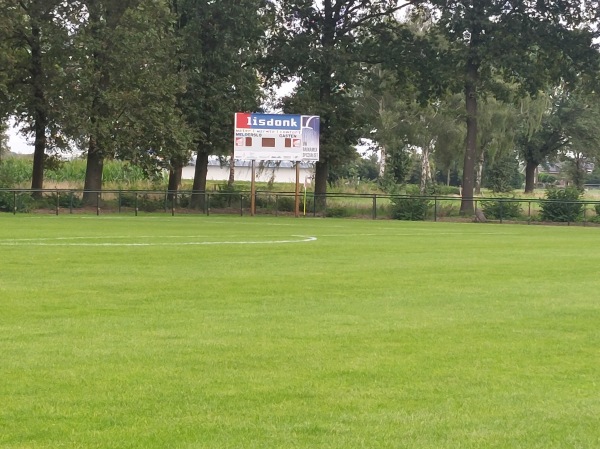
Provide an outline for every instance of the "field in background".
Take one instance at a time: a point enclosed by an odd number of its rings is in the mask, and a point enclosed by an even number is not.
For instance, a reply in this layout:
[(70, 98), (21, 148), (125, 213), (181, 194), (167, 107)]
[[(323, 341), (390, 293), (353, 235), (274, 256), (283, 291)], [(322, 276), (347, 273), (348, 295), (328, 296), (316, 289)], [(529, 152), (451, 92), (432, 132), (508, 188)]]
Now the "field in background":
[(1, 214), (0, 225), (0, 448), (445, 448), (588, 448), (600, 446), (597, 418), (600, 413), (600, 331), (599, 228), (380, 221), (196, 216), (53, 216)]

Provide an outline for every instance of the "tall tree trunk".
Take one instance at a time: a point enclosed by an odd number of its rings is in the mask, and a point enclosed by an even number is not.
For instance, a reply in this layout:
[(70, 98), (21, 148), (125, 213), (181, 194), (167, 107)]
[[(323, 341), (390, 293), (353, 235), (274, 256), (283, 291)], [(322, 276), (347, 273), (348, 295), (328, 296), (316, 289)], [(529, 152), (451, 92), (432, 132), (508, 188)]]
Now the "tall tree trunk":
[(525, 188), (524, 193), (534, 193), (535, 184), (536, 170), (539, 164), (535, 162), (531, 161), (527, 161), (525, 169)]
[(87, 205), (92, 205), (96, 204), (98, 191), (100, 193), (102, 186), (102, 178), (104, 158), (97, 144), (95, 137), (93, 135), (89, 140), (85, 178), (84, 185), (83, 203)]
[[(383, 178), (385, 174), (386, 162), (386, 157), (387, 157), (385, 145), (381, 144), (380, 147), (380, 154), (379, 177)], [(379, 116), (383, 123), (383, 118), (385, 110), (384, 107), (384, 100), (383, 95), (379, 100), (378, 104), (379, 108)], [(382, 77), (382, 71), (380, 66), (379, 69), (379, 76)]]
[(45, 95), (43, 86), (44, 82), (44, 74), (42, 57), (41, 38), (41, 28), (35, 19), (31, 19), (31, 64), (30, 71), (34, 100), (34, 131), (35, 135), (32, 178), (32, 182), (31, 187), (34, 191), (33, 196), (37, 198), (41, 198), (43, 185), (44, 171), (44, 160), (47, 142), (46, 137), (46, 130), (48, 123)]
[[(466, 148), (465, 152), (462, 185), (462, 197), (460, 213), (464, 215), (473, 215), (474, 211), (474, 174), (477, 145), (477, 86), (479, 78), (479, 67), (477, 61), (477, 55), (469, 56), (466, 67), (466, 76), (465, 91), (466, 109), (467, 115), (466, 119), (467, 129)], [(473, 46), (473, 39), (470, 44)], [(471, 50), (473, 54), (476, 51)]]
[(484, 151), (482, 150), (478, 159), (476, 174), (475, 185), (475, 192), (478, 196), (479, 195), (481, 194), (482, 182), (482, 178), (484, 162), (485, 154), (484, 156)]
[(183, 165), (175, 161), (169, 171), (168, 190), (168, 201), (170, 202), (176, 199), (178, 190), (181, 183), (182, 177)]
[(431, 171), (429, 159), (430, 151), (430, 145), (425, 145), (422, 150), (421, 171), (420, 192), (423, 196), (426, 193), (427, 187), (431, 179)]
[(386, 169), (386, 162), (387, 154), (385, 145), (380, 145), (380, 150), (379, 171), (379, 177), (382, 178), (384, 177)]
[(227, 184), (229, 188), (233, 187), (235, 180), (235, 158), (234, 151), (232, 151), (230, 155), (229, 162), (229, 171), (228, 184)]
[[(316, 205), (321, 209), (326, 208), (326, 201), (327, 185), (329, 170), (329, 164), (328, 155), (322, 153), (328, 151), (328, 137), (331, 133), (330, 125), (333, 112), (330, 105), (331, 99), (332, 84), (331, 79), (333, 71), (330, 61), (325, 57), (320, 67), (320, 79), (319, 98), (320, 102), (324, 107), (324, 116), (321, 117), (321, 149), (320, 160), (316, 163), (314, 192)], [(335, 22), (332, 0), (323, 0), (323, 6), (324, 20), (321, 41), (324, 54), (326, 55), (334, 48), (335, 44), (336, 20)]]
[(192, 189), (191, 207), (204, 210), (205, 208), (205, 197), (209, 155), (207, 151), (199, 149), (197, 153), (195, 171)]

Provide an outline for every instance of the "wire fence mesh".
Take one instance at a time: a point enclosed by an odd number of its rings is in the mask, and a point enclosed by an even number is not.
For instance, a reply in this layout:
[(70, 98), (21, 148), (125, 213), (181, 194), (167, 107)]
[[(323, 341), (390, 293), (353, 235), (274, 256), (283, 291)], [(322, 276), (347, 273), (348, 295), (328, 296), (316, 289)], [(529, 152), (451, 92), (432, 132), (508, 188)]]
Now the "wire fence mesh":
[[(251, 191), (217, 191), (195, 192), (191, 191), (115, 190), (92, 191), (52, 189), (42, 190), (20, 189), (0, 189), (0, 211), (13, 214), (30, 213), (67, 214), (127, 214), (131, 215), (166, 214), (174, 215), (185, 214), (214, 214), (257, 215), (343, 218), (420, 220), (427, 221), (479, 221), (503, 223), (513, 222), (529, 223), (600, 224), (600, 201), (583, 200), (571, 201), (560, 201), (537, 198), (481, 197), (473, 198), (474, 214), (461, 214), (461, 196), (425, 196), (370, 194), (349, 194), (335, 193), (321, 195), (287, 192), (256, 191), (253, 202)], [(550, 215), (544, 211), (550, 209), (559, 211)]]

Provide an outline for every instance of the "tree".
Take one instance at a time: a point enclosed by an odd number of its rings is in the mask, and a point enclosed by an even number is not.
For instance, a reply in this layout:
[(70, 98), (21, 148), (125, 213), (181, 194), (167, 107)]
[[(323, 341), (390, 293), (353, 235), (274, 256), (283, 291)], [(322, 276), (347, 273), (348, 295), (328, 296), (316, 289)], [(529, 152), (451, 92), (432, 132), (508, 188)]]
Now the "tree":
[(8, 125), (5, 121), (1, 120), (0, 121), (0, 164), (5, 154), (7, 154), (9, 150), (8, 145), (8, 135), (7, 133), (8, 129)]
[(15, 115), (18, 123), (23, 125), (22, 132), (34, 136), (34, 153), (33, 158), (32, 189), (39, 190), (33, 194), (39, 196), (43, 187), (44, 165), (47, 149), (61, 146), (59, 111), (61, 107), (62, 94), (64, 90), (64, 78), (60, 68), (69, 60), (65, 44), (68, 40), (67, 16), (72, 12), (71, 5), (60, 0), (23, 0), (18, 2), (3, 4), (2, 13), (11, 23), (9, 37), (13, 68), (9, 75), (9, 94), (12, 105), (10, 113)]
[(495, 155), (493, 159), (487, 161), (486, 166), (487, 176), (484, 184), (495, 193), (509, 193), (522, 186), (522, 176), (519, 169), (519, 162), (515, 151), (510, 152), (503, 152)]
[(78, 51), (77, 57), (66, 68), (71, 83), (68, 95), (70, 107), (65, 109), (65, 133), (87, 151), (84, 202), (94, 201), (96, 191), (101, 190), (103, 165), (106, 158), (117, 157), (141, 165), (149, 172), (166, 167), (171, 156), (186, 151), (186, 127), (175, 106), (176, 96), (181, 89), (181, 81), (177, 73), (171, 24), (173, 19), (166, 1), (140, 0), (83, 0), (84, 12), (74, 26), (73, 45)]
[(450, 56), (442, 57), (442, 61), (452, 63), (444, 69), (448, 75), (459, 66), (448, 86), (456, 92), (461, 85), (465, 100), (467, 136), (464, 155), (461, 212), (465, 214), (473, 214), (473, 200), (478, 137), (478, 100), (483, 92), (496, 92), (495, 79), (501, 78), (517, 83), (523, 91), (536, 92), (552, 80), (563, 78), (572, 81), (583, 71), (594, 72), (598, 56), (592, 43), (594, 18), (598, 16), (598, 3), (594, 1), (564, 0), (559, 3), (549, 0), (517, 0), (509, 2), (502, 0), (431, 0), (430, 4), (438, 11), (437, 32), (446, 37), (442, 44), (432, 33), (433, 41), (440, 52)]
[(186, 76), (185, 90), (178, 98), (178, 106), (182, 111), (193, 138), (193, 149), (196, 153), (196, 166), (193, 187), (192, 205), (196, 207), (202, 204), (203, 195), (198, 195), (205, 190), (209, 155), (228, 155), (232, 149), (233, 119), (235, 111), (251, 111), (256, 109), (260, 102), (260, 83), (256, 60), (264, 33), (264, 0), (224, 0), (217, 2), (205, 0), (179, 0), (171, 5), (177, 16), (177, 33), (182, 43), (178, 54), (180, 71)]
[(583, 163), (586, 159), (596, 160), (600, 154), (600, 130), (598, 126), (600, 119), (600, 111), (597, 95), (585, 92), (582, 87), (572, 91), (563, 84), (533, 102), (529, 102), (529, 115), (537, 115), (541, 113), (539, 120), (535, 119), (523, 120), (524, 124), (518, 138), (518, 146), (521, 156), (526, 164), (526, 172), (525, 193), (532, 193), (535, 186), (535, 173), (538, 166), (544, 161), (556, 160), (561, 153), (563, 158), (572, 160), (575, 164), (576, 170), (572, 174), (576, 184), (582, 187), (583, 177), (580, 173)]
[(275, 26), (272, 31), (267, 65), (273, 69), (269, 80), (276, 82), (292, 79), (299, 81), (295, 92), (283, 102), (285, 112), (313, 114), (321, 116), (320, 160), (316, 163), (315, 194), (323, 196), (326, 192), (329, 168), (341, 163), (351, 155), (355, 144), (362, 135), (361, 125), (364, 121), (356, 107), (358, 103), (354, 88), (360, 78), (361, 64), (369, 58), (365, 51), (368, 47), (364, 45), (375, 26), (412, 2), (408, 1), (332, 0), (315, 1), (295, 0), (282, 0), (275, 3)]
[(499, 101), (489, 94), (480, 105), (478, 112), (478, 122), (479, 126), (478, 139), (478, 150), (475, 180), (475, 193), (480, 195), (483, 182), (483, 173), (486, 160), (490, 160), (490, 164), (486, 165), (493, 170), (492, 175), (493, 179), (491, 183), (495, 191), (507, 191), (508, 186), (512, 185), (512, 170), (516, 161), (514, 147), (518, 118), (517, 110), (512, 102)]
[(12, 44), (12, 40), (15, 35), (14, 29), (16, 25), (14, 14), (16, 8), (6, 0), (0, 0), (0, 119), (4, 120), (12, 111), (8, 85), (13, 74), (13, 70), (15, 63), (15, 50)]

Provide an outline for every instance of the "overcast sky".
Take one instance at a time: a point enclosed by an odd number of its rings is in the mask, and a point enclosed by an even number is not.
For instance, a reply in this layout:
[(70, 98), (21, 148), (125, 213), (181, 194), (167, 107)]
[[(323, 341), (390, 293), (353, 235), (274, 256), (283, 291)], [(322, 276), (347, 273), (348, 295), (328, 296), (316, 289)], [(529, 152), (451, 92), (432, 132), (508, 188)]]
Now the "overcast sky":
[(9, 123), (9, 127), (8, 132), (9, 140), (8, 144), (10, 149), (12, 152), (24, 154), (25, 153), (33, 153), (34, 150), (33, 145), (28, 145), (26, 139), (18, 133), (18, 129), (13, 126), (15, 123), (11, 120)]
[(34, 147), (27, 144), (26, 140), (21, 136), (16, 134), (14, 129), (9, 130), (9, 143), (10, 151), (17, 153), (33, 153)]

